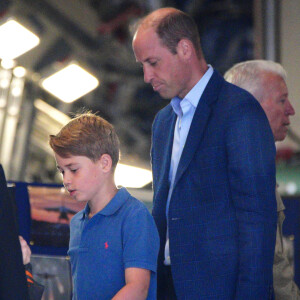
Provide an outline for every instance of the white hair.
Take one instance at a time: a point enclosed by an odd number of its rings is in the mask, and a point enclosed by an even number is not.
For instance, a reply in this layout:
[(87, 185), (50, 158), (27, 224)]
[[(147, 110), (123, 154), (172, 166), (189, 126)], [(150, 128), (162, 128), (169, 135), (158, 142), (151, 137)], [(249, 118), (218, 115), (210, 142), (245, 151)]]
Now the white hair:
[(285, 82), (287, 77), (286, 72), (282, 66), (278, 63), (272, 61), (266, 60), (250, 60), (236, 64), (225, 73), (224, 76), (225, 80), (238, 86), (248, 91), (260, 102), (263, 100), (263, 89), (264, 91), (262, 76), (267, 73), (272, 73), (277, 75), (281, 77)]

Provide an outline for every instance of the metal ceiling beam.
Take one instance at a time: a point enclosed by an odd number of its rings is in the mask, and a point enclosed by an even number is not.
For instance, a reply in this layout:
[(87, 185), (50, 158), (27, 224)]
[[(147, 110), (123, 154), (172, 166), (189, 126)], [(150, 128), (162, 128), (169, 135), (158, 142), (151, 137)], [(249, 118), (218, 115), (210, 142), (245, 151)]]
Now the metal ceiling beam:
[[(90, 50), (96, 50), (102, 45), (101, 39), (91, 35), (90, 32), (82, 27), (82, 23), (75, 21), (65, 14), (58, 8), (54, 5), (48, 1), (24, 0), (21, 1), (31, 8), (36, 9), (37, 13), (41, 14), (46, 17), (50, 21), (55, 24), (55, 26), (59, 27), (63, 29), (64, 33), (73, 38)], [(73, 1), (73, 5), (67, 6), (70, 11), (76, 9), (76, 5), (77, 1)], [(95, 25), (95, 33), (96, 31), (96, 23)]]

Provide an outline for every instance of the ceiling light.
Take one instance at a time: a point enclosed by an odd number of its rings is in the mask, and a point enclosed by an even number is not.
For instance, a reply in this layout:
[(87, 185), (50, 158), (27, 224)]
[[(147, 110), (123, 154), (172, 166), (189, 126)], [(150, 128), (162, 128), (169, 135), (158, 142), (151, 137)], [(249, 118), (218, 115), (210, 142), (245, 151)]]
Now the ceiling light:
[(118, 164), (115, 171), (115, 182), (117, 186), (121, 186), (135, 188), (140, 188), (144, 186), (152, 181), (152, 172), (148, 170), (135, 167), (121, 164)]
[(10, 86), (10, 82), (9, 78), (3, 78), (5, 79), (0, 79), (0, 88), (2, 89), (6, 89)]
[(19, 56), (30, 50), (39, 44), (39, 37), (34, 34), (15, 20), (10, 20), (0, 26), (0, 38), (1, 42), (0, 53), (0, 59), (14, 59)]
[(287, 194), (292, 195), (296, 194), (297, 190), (297, 184), (294, 182), (288, 182), (286, 185), (286, 190)]
[(4, 69), (8, 70), (13, 68), (14, 66), (15, 68), (16, 62), (14, 60), (10, 59), (5, 59), (1, 61), (1, 67)]
[(43, 88), (61, 100), (67, 103), (73, 102), (79, 98), (95, 89), (99, 84), (98, 79), (76, 64), (72, 63), (63, 69), (55, 73), (47, 78), (43, 80), (41, 84)]
[(15, 68), (14, 67), (13, 73), (15, 77), (21, 78), (25, 76), (26, 74), (26, 69), (23, 67), (19, 66)]

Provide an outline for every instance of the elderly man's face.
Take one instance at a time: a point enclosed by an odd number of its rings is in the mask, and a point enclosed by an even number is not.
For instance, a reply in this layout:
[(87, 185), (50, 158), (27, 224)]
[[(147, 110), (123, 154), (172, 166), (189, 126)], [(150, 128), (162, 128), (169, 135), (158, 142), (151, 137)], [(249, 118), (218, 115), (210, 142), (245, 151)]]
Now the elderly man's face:
[(261, 105), (265, 112), (269, 121), (274, 137), (275, 141), (282, 141), (286, 136), (290, 122), (289, 117), (290, 116), (295, 114), (295, 111), (288, 98), (288, 90), (285, 82), (280, 76), (270, 73), (266, 73), (263, 77), (263, 85), (265, 89), (263, 100), (261, 101)]

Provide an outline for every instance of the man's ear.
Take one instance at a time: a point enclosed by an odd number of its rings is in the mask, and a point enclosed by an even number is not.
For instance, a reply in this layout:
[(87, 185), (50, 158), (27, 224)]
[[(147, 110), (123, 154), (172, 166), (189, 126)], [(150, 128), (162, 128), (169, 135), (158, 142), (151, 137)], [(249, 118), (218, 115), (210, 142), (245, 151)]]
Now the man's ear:
[(104, 154), (100, 157), (99, 161), (100, 167), (101, 167), (103, 172), (107, 173), (110, 172), (110, 171), (112, 167), (112, 160), (110, 155), (108, 154)]
[(181, 39), (178, 43), (177, 48), (177, 52), (179, 56), (185, 60), (189, 60), (194, 50), (194, 47), (191, 41), (187, 39)]

